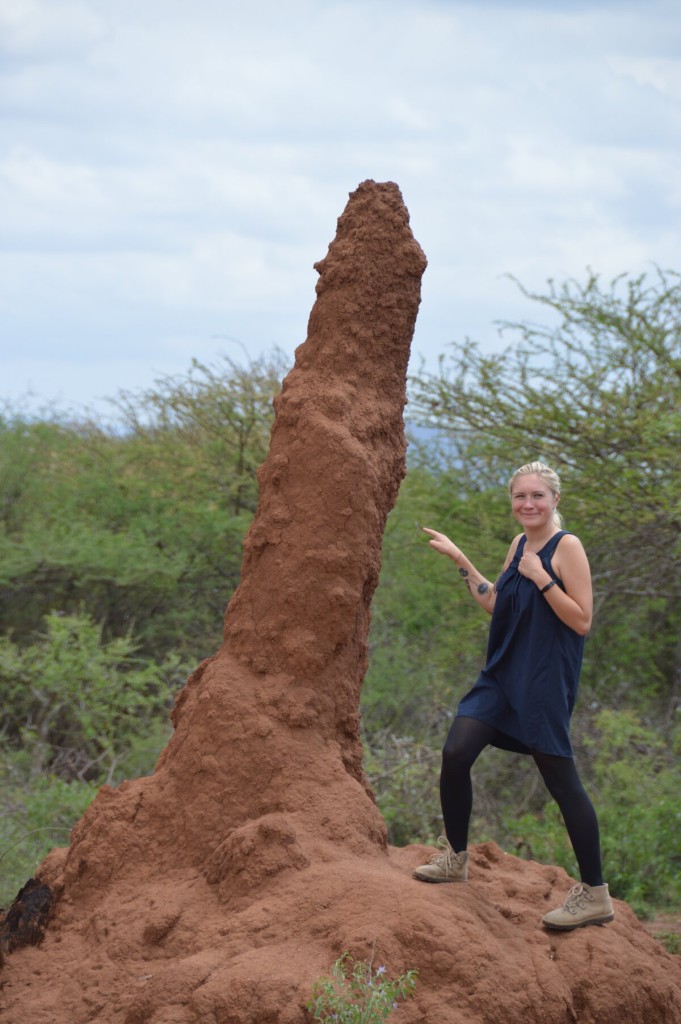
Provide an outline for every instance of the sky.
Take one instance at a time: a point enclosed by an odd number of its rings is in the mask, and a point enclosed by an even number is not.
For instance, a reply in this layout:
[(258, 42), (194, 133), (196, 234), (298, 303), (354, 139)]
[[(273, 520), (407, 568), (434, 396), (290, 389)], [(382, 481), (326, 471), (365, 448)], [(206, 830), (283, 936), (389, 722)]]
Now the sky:
[(450, 0), (0, 0), (0, 402), (22, 411), (51, 404), (63, 410), (100, 409), (121, 390), (140, 392), (161, 378), (187, 374), (193, 358), (214, 366), (224, 354), (242, 364), (280, 348), (289, 358), (305, 339), (317, 275), (312, 265), (326, 254), (349, 194), (365, 179), (397, 182), (410, 213), (412, 229), (428, 258), (410, 364), (433, 368), (452, 343), (471, 338), (488, 351), (502, 348), (497, 321), (536, 318), (539, 314), (510, 278), (540, 290), (548, 279), (584, 278), (589, 267), (607, 281), (619, 274), (678, 268), (681, 197), (681, 10), (677, 0)]

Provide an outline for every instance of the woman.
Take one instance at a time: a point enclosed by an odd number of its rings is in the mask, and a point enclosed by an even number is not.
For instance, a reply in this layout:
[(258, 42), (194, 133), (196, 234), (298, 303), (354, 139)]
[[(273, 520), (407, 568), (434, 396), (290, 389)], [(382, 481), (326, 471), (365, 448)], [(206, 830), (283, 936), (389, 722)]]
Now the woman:
[(592, 620), (592, 595), (590, 571), (586, 553), (577, 537), (563, 530), (559, 514), (560, 484), (557, 474), (538, 461), (518, 468), (509, 482), (512, 513), (522, 529), (511, 544), (500, 576), (493, 586), (446, 535), (424, 527), (433, 549), (453, 560), (476, 602), (492, 615), (486, 664), (473, 688), (462, 698), (443, 750), (440, 790), (446, 836), (439, 840), (445, 851), (414, 871), (416, 879), (431, 882), (466, 881), (468, 829), (472, 806), (471, 767), (487, 745), (532, 755), (546, 785), (559, 806), (579, 865), (581, 884), (573, 886), (563, 907), (548, 913), (542, 920), (547, 927), (564, 930), (614, 920), (613, 907), (601, 871), (599, 831), (596, 814), (576, 772), (568, 728), (577, 692), (584, 642)]

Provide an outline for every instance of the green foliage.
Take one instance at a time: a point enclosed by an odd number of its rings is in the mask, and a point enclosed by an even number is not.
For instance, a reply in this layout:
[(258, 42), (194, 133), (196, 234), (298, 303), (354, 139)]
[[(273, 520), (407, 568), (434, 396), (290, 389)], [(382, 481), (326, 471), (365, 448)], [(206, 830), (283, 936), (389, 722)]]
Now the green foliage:
[(243, 536), (251, 521), (257, 498), (256, 470), (266, 453), (272, 416), (272, 401), (280, 385), (283, 362), (280, 352), (270, 358), (254, 361), (244, 369), (227, 359), (214, 368), (194, 363), (187, 377), (164, 381), (140, 396), (121, 394), (115, 406), (118, 419), (112, 425), (59, 420), (32, 422), (12, 415), (0, 420), (0, 631), (11, 632), (17, 642), (28, 642), (46, 614), (55, 609), (71, 614), (84, 612), (103, 624), (106, 634), (120, 636), (134, 630), (145, 654), (160, 661), (170, 648), (193, 664), (218, 646), (224, 608), (239, 579)]
[(44, 630), (31, 644), (21, 648), (7, 637), (0, 637), (0, 686), (4, 697), (0, 715), (0, 732), (5, 740), (0, 770), (0, 905), (8, 903), (54, 845), (67, 845), (70, 830), (96, 794), (102, 782), (114, 783), (126, 777), (135, 777), (150, 771), (169, 735), (168, 712), (174, 689), (179, 684), (177, 656), (169, 655), (162, 666), (139, 658), (131, 636), (103, 641), (101, 629), (86, 616), (51, 614), (46, 617)]
[(615, 892), (622, 891), (634, 907), (659, 905), (664, 902), (678, 904), (681, 900), (681, 848), (678, 841), (681, 830), (681, 775), (678, 758), (673, 755), (663, 736), (642, 722), (639, 715), (632, 711), (603, 710), (595, 720), (601, 736), (589, 742), (599, 750), (594, 762), (594, 783), (599, 796), (604, 861)]
[(440, 754), (427, 744), (416, 740), (410, 736), (395, 736), (388, 732), (364, 737), (364, 767), (381, 812), (388, 828), (389, 839), (392, 845), (403, 846), (415, 841), (428, 841), (440, 828), (441, 815), (437, 783)]
[(134, 743), (154, 732), (156, 720), (167, 712), (177, 681), (178, 659), (170, 654), (162, 666), (137, 658), (134, 640), (129, 636), (102, 641), (101, 629), (87, 617), (52, 613), (46, 617), (45, 630), (32, 645), (21, 648), (6, 637), (0, 637), (0, 686), (5, 697), (0, 714), (0, 730), (10, 745), (20, 749), (27, 773), (34, 777), (43, 771), (83, 780), (102, 777), (111, 783), (122, 759), (129, 756)]
[(666, 948), (669, 953), (677, 955), (681, 955), (681, 935), (677, 932), (655, 932), (655, 938)]
[(77, 780), (69, 781), (48, 774), (28, 775), (22, 756), (6, 754), (0, 761), (0, 907), (7, 907), (15, 897), (21, 887), (34, 873), (38, 864), (53, 847), (67, 845), (71, 828), (82, 815), (96, 794), (98, 787), (94, 784)]
[(163, 470), (154, 480), (155, 487), (175, 492), (169, 473), (170, 466), (179, 459), (179, 471), (188, 475), (190, 484), (234, 516), (255, 511), (257, 500), (256, 473), (267, 452), (272, 415), (272, 402), (279, 389), (285, 368), (284, 354), (276, 349), (270, 357), (250, 361), (245, 368), (225, 356), (214, 368), (193, 360), (190, 372), (184, 378), (164, 378), (152, 389), (140, 395), (122, 394), (116, 404), (124, 424), (140, 442), (142, 456), (147, 467), (151, 458)]
[(333, 964), (330, 977), (319, 978), (313, 985), (312, 998), (306, 1007), (316, 1021), (322, 1022), (337, 1021), (341, 1024), (377, 1024), (388, 1019), (398, 1007), (398, 1000), (410, 998), (414, 992), (418, 971), (410, 970), (392, 981), (387, 978), (385, 966), (380, 966), (374, 971), (372, 962), (355, 961), (352, 969), (347, 951)]

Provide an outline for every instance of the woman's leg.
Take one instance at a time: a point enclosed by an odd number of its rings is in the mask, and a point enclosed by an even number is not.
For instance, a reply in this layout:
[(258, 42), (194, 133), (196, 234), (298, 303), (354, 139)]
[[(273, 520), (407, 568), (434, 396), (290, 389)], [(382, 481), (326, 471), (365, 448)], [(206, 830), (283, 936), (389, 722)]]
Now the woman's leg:
[(440, 782), (441, 803), (446, 835), (453, 850), (458, 853), (467, 849), (468, 831), (472, 808), (472, 794), (471, 769), (475, 761), (484, 748), (491, 743), (497, 732), (495, 728), (474, 718), (459, 716), (454, 720), (443, 749)]
[(581, 881), (590, 886), (603, 885), (601, 861), (599, 827), (595, 810), (581, 782), (572, 758), (543, 754), (535, 752), (533, 756), (549, 792), (556, 801), (560, 810), (579, 866)]

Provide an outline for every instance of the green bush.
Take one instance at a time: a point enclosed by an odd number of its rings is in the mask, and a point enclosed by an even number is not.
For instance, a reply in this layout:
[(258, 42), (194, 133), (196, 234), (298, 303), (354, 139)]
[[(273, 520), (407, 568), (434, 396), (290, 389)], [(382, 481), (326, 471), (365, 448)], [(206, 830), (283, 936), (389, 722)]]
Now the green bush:
[(28, 781), (22, 757), (6, 758), (0, 769), (0, 907), (7, 907), (15, 897), (23, 884), (33, 875), (39, 863), (54, 846), (68, 846), (70, 830), (82, 815), (96, 794), (98, 787), (94, 784), (77, 780), (69, 782), (53, 776), (45, 775), (34, 776)]
[(129, 635), (103, 642), (100, 627), (87, 616), (50, 614), (45, 619), (45, 631), (29, 646), (21, 648), (6, 637), (0, 637), (0, 684), (4, 697), (0, 718), (0, 729), (11, 749), (21, 750), (29, 776), (45, 771), (67, 779), (114, 781), (136, 744), (145, 742), (150, 733), (159, 736), (158, 722), (166, 719), (173, 691), (182, 679), (177, 658), (170, 655), (162, 665), (136, 658), (136, 642)]
[(21, 647), (6, 637), (0, 637), (0, 684), (4, 698), (0, 716), (0, 733), (5, 741), (0, 766), (0, 905), (10, 901), (53, 846), (68, 845), (70, 829), (80, 818), (103, 782), (113, 783), (150, 772), (169, 735), (168, 711), (173, 691), (181, 680), (178, 659), (170, 656), (162, 665), (137, 658), (135, 642), (130, 635), (103, 642), (100, 628), (86, 616), (51, 614), (46, 617), (44, 631), (28, 646)]
[(364, 767), (376, 796), (378, 805), (388, 828), (389, 841), (392, 845), (402, 846), (414, 841), (429, 842), (442, 831), (438, 784), (439, 753), (410, 737), (397, 737), (389, 734), (373, 737), (370, 743), (365, 741)]

